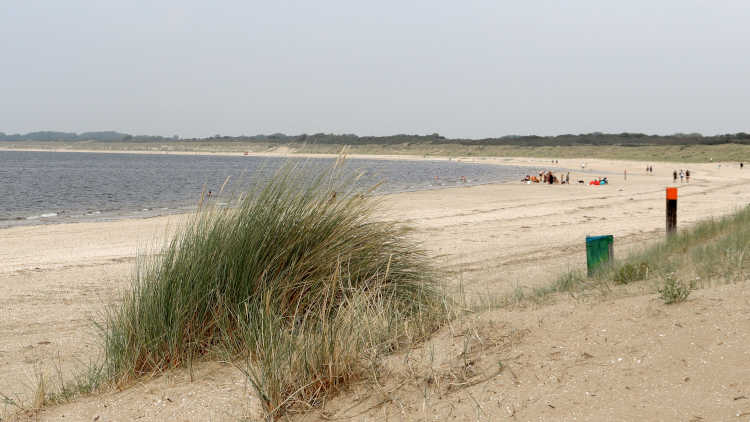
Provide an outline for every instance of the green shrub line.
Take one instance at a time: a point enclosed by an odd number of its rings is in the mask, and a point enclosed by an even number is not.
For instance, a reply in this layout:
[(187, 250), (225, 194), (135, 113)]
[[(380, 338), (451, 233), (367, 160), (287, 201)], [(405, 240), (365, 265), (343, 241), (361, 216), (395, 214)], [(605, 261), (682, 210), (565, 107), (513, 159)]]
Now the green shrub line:
[(381, 355), (427, 337), (449, 317), (449, 305), (440, 288), (440, 276), (430, 264), (427, 255), (392, 222), (380, 221), (373, 216), (379, 200), (356, 190), (357, 176), (343, 173), (341, 163), (313, 177), (303, 162), (287, 164), (269, 183), (260, 184), (234, 201), (237, 207), (219, 208), (204, 202), (199, 212), (179, 230), (159, 254), (141, 257), (136, 265), (133, 287), (121, 304), (109, 308), (102, 328), (105, 380), (123, 386), (142, 376), (191, 365), (193, 360), (211, 358), (227, 359), (246, 374), (270, 418), (310, 405), (315, 406), (363, 373)]

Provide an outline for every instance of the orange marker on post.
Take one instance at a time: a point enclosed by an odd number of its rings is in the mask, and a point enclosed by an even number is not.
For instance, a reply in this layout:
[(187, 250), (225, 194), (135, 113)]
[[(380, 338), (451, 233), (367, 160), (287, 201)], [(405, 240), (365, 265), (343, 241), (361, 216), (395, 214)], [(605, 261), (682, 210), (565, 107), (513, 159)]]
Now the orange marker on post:
[(666, 190), (666, 231), (667, 235), (671, 235), (676, 232), (677, 214), (677, 204), (678, 192), (677, 188), (673, 187), (668, 187)]

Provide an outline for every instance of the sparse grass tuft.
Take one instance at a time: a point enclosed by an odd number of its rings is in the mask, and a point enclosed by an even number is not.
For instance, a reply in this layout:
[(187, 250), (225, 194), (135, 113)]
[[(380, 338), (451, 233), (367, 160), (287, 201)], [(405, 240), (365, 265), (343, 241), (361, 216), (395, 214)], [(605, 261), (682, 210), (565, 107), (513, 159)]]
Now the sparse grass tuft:
[(138, 377), (178, 367), (200, 358), (228, 358), (247, 375), (271, 418), (296, 409), (319, 405), (329, 396), (363, 374), (367, 361), (430, 335), (448, 318), (448, 304), (438, 289), (437, 276), (421, 249), (407, 238), (395, 223), (377, 221), (373, 216), (378, 201), (355, 190), (356, 177), (343, 174), (340, 165), (313, 177), (299, 164), (282, 169), (269, 184), (259, 185), (238, 199), (236, 208), (222, 209), (206, 206), (174, 236), (159, 254), (138, 261), (132, 290), (120, 305), (110, 309), (102, 330), (105, 347), (105, 377), (116, 384), (125, 384)]
[(613, 282), (616, 284), (627, 284), (636, 281), (640, 281), (647, 278), (649, 269), (648, 263), (644, 262), (638, 263), (626, 262), (614, 269)]
[(672, 276), (668, 276), (663, 287), (658, 290), (660, 297), (664, 302), (666, 304), (680, 303), (686, 300), (690, 293), (690, 288), (682, 283), (676, 280)]
[(46, 379), (43, 373), (40, 373), (37, 378), (37, 383), (33, 397), (32, 409), (41, 409), (44, 405), (46, 400), (47, 394), (47, 384)]
[[(92, 362), (87, 365), (83, 366), (77, 370), (73, 375), (66, 379), (59, 365), (55, 366), (54, 388), (50, 389), (49, 384), (44, 399), (44, 405), (51, 404), (59, 404), (68, 402), (80, 396), (94, 392), (104, 379), (104, 369), (101, 364)], [(41, 379), (44, 375), (40, 373), (39, 376)]]
[(570, 292), (574, 292), (582, 288), (586, 282), (586, 278), (584, 273), (580, 271), (569, 271), (561, 276), (550, 286), (546, 289), (551, 293)]
[(25, 399), (21, 397), (13, 398), (0, 392), (0, 421), (2, 422), (4, 413), (10, 415), (15, 420), (19, 417), (24, 420), (33, 418), (42, 409), (46, 406), (66, 403), (83, 395), (92, 393), (102, 384), (103, 378), (102, 366), (90, 361), (89, 364), (77, 368), (72, 375), (64, 376), (60, 364), (53, 364), (52, 371), (45, 371), (40, 367), (36, 368), (31, 380), (32, 395)]

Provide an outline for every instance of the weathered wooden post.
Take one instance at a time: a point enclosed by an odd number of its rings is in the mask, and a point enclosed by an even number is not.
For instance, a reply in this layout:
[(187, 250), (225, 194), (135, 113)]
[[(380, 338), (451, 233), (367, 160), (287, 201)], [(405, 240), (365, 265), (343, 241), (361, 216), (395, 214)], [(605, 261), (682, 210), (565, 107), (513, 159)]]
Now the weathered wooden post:
[(676, 233), (677, 219), (677, 203), (678, 193), (677, 188), (673, 187), (668, 187), (666, 190), (666, 231), (667, 235), (671, 235)]

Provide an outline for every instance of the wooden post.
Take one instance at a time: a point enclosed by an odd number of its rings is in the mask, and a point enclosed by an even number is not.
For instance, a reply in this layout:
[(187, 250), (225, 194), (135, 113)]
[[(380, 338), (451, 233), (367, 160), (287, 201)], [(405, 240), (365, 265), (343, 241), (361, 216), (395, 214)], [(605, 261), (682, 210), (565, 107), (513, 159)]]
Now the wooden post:
[(666, 231), (667, 235), (671, 235), (676, 233), (677, 219), (677, 201), (678, 193), (677, 188), (666, 188)]

